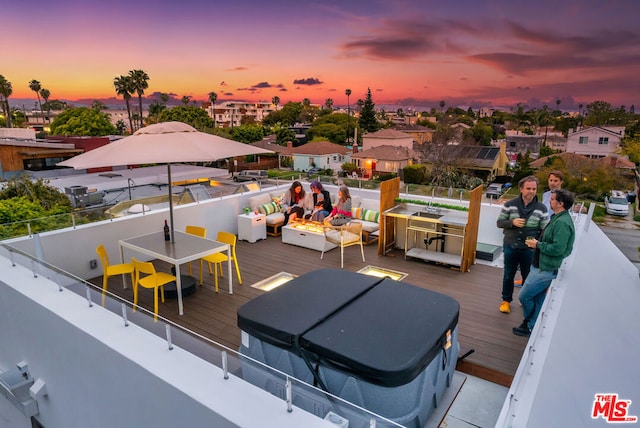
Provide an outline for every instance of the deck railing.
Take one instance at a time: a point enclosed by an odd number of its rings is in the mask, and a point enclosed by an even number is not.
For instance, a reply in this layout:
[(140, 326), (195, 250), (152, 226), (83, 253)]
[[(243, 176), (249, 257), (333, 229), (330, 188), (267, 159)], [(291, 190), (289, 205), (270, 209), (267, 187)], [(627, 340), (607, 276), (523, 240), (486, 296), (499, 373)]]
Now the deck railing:
[[(222, 369), (224, 379), (234, 376), (244, 379), (244, 373), (251, 373), (254, 378), (256, 373), (269, 379), (269, 383), (275, 382), (286, 386), (282, 392), (267, 391), (283, 399), (282, 406), (289, 412), (294, 411), (293, 402), (308, 401), (309, 397), (320, 397), (335, 415), (349, 415), (367, 423), (371, 426), (398, 427), (403, 426), (346, 401), (328, 392), (324, 391), (238, 352), (187, 328), (158, 315), (158, 321), (154, 323), (154, 313), (108, 291), (104, 305), (101, 304), (103, 292), (101, 288), (45, 261), (37, 255), (33, 255), (5, 243), (0, 244), (8, 253), (12, 267), (20, 265), (32, 271), (34, 278), (44, 277), (57, 284), (59, 292), (72, 292), (84, 297), (85, 305), (96, 311), (109, 311), (119, 316), (124, 335), (128, 326), (133, 323), (150, 333), (166, 340), (166, 346), (161, 352), (179, 347), (191, 353), (213, 365)], [(32, 287), (33, 283), (24, 285)]]

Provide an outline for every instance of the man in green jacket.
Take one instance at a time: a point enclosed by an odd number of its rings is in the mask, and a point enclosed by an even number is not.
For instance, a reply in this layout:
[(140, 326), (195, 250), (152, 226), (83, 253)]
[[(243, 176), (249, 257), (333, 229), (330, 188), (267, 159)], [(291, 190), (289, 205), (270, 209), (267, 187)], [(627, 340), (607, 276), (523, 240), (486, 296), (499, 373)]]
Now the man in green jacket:
[(520, 326), (513, 328), (513, 334), (520, 336), (529, 336), (534, 326), (547, 292), (548, 287), (556, 277), (563, 260), (572, 252), (575, 236), (575, 228), (569, 211), (575, 199), (572, 193), (564, 189), (556, 189), (551, 192), (550, 204), (553, 214), (549, 223), (543, 231), (539, 239), (527, 239), (525, 242), (528, 247), (535, 250), (530, 272), (524, 283), (519, 295), (519, 299), (523, 308), (524, 320)]

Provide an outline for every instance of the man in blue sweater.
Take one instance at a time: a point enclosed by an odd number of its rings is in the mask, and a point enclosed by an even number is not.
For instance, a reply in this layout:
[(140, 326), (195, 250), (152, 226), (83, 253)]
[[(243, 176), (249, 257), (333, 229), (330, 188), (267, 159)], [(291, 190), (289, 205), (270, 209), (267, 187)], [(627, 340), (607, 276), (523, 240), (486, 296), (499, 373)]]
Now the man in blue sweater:
[(510, 302), (512, 301), (515, 276), (519, 266), (521, 273), (523, 284), (528, 276), (534, 252), (525, 244), (526, 237), (539, 237), (541, 232), (548, 222), (546, 207), (536, 197), (538, 182), (537, 178), (533, 176), (528, 176), (521, 179), (518, 184), (520, 192), (519, 196), (508, 201), (504, 204), (497, 220), (497, 227), (503, 229), (504, 238), (503, 242), (504, 268), (502, 290), (502, 302), (498, 310), (503, 313), (510, 313)]
[(556, 276), (563, 260), (571, 253), (575, 238), (575, 228), (569, 211), (575, 199), (572, 193), (564, 189), (552, 190), (550, 201), (550, 205), (554, 214), (539, 239), (526, 239), (526, 245), (535, 250), (531, 268), (529, 275), (524, 283), (519, 295), (519, 299), (523, 308), (524, 320), (520, 326), (513, 328), (513, 334), (528, 337), (534, 326), (547, 292), (548, 287)]

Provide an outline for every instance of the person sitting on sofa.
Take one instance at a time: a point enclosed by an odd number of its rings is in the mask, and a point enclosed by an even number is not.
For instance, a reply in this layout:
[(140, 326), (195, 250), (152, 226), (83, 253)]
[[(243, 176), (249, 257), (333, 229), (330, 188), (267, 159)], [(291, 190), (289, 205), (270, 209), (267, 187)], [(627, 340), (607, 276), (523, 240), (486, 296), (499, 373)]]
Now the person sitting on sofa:
[(331, 212), (330, 215), (325, 218), (325, 224), (329, 224), (335, 226), (340, 226), (346, 224), (351, 220), (352, 216), (351, 210), (352, 206), (351, 198), (349, 190), (346, 186), (341, 186), (338, 191), (338, 201)]
[(287, 225), (290, 220), (293, 221), (304, 216), (304, 200), (305, 192), (300, 182), (298, 181), (294, 181), (289, 190), (285, 192), (282, 204), (283, 212), (285, 217), (283, 225)]
[(314, 208), (310, 216), (312, 221), (323, 222), (325, 217), (327, 217), (333, 209), (331, 201), (329, 192), (323, 188), (322, 184), (318, 181), (313, 181), (310, 186), (313, 193), (313, 198)]

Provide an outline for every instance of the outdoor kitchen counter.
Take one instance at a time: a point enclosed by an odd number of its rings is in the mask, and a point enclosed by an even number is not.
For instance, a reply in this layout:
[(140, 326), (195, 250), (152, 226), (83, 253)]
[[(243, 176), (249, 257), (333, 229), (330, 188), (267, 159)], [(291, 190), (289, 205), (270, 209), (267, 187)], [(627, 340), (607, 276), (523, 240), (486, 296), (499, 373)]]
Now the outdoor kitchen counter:
[[(462, 211), (405, 203), (396, 206), (384, 212), (384, 215), (393, 218), (394, 240), (385, 248), (385, 252), (394, 247), (404, 248), (405, 257), (412, 257), (449, 265), (460, 266), (462, 259), (462, 249), (468, 216), (467, 211)], [(426, 248), (421, 248), (423, 241)], [(385, 241), (386, 243), (386, 228), (385, 230)]]

